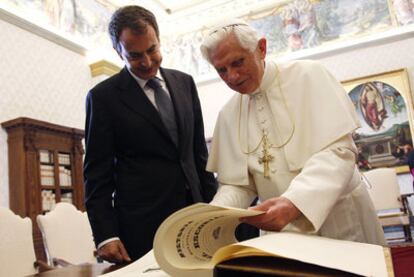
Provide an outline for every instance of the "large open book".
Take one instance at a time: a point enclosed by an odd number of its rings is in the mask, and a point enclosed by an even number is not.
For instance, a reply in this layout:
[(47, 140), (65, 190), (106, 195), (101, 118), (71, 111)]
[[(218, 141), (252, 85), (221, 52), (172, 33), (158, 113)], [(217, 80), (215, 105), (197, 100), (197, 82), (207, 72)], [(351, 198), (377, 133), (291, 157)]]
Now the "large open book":
[[(248, 210), (215, 206), (207, 204), (194, 204), (173, 214), (164, 221), (157, 231), (152, 251), (134, 264), (128, 266), (141, 276), (159, 276), (196, 277), (213, 276), (214, 267), (221, 262), (238, 258), (255, 256), (259, 259), (266, 259), (273, 256), (275, 260), (271, 265), (277, 267), (278, 261), (285, 260), (294, 261), (298, 264), (293, 266), (293, 270), (301, 265), (314, 265), (324, 268), (341, 271), (364, 276), (387, 276), (392, 275), (392, 265), (387, 263), (384, 253), (385, 248), (375, 245), (330, 239), (316, 236), (284, 232), (273, 233), (242, 242), (237, 242), (234, 234), (240, 217), (258, 215), (261, 212)], [(162, 270), (156, 271), (158, 265)], [(144, 263), (149, 269), (143, 268)]]

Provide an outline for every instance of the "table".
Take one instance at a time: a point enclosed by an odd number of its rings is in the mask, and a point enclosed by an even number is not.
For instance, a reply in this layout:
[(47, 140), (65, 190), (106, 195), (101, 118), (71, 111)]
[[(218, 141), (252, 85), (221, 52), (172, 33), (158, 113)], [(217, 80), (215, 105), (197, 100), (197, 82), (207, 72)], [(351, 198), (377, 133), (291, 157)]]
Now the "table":
[(55, 269), (36, 274), (30, 276), (35, 277), (57, 277), (55, 276), (64, 277), (95, 277), (100, 275), (106, 273), (113, 271), (122, 267), (122, 265), (114, 265), (107, 263), (99, 263), (95, 264), (85, 264), (69, 266)]
[(414, 244), (407, 246), (406, 245), (402, 246), (396, 246), (391, 248), (391, 254), (394, 267), (394, 273), (396, 277), (409, 277), (414, 276)]
[[(32, 275), (32, 277), (86, 277), (94, 277), (113, 271), (122, 267), (122, 265), (113, 265), (106, 263), (101, 263), (99, 264), (90, 264), (76, 265), (52, 270)], [(239, 271), (234, 271), (234, 269), (240, 269), (240, 261), (230, 261), (224, 262), (216, 267), (216, 276), (219, 272), (221, 276), (235, 276), (240, 277), (249, 276), (253, 276), (257, 277), (262, 276), (279, 276), (275, 274), (269, 275), (269, 269), (272, 270), (272, 261), (261, 258), (260, 261), (254, 260), (254, 256), (241, 261), (243, 267), (251, 269), (254, 268), (258, 269), (253, 274), (252, 270), (243, 272)], [(395, 277), (407, 277), (414, 276), (414, 245), (394, 246), (390, 249), (394, 270)], [(301, 276), (337, 276), (335, 272), (330, 272), (325, 269), (318, 269), (317, 266), (309, 265), (311, 270), (316, 270), (319, 274), (308, 275), (304, 274)], [(286, 269), (296, 265), (291, 261), (282, 260), (278, 262), (284, 263)], [(290, 276), (285, 272), (283, 272), (282, 276)], [(345, 276), (356, 276), (354, 275), (348, 274)]]

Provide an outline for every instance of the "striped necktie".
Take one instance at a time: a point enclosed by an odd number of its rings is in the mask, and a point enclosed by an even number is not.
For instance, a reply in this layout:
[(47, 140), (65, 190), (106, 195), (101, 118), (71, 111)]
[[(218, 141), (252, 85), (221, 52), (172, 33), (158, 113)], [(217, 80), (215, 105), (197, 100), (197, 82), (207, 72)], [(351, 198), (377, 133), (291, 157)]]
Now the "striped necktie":
[(158, 111), (162, 120), (170, 135), (175, 144), (178, 145), (178, 133), (174, 109), (172, 102), (168, 94), (162, 87), (159, 80), (157, 78), (153, 78), (148, 80), (146, 85), (154, 90), (155, 102), (158, 108)]

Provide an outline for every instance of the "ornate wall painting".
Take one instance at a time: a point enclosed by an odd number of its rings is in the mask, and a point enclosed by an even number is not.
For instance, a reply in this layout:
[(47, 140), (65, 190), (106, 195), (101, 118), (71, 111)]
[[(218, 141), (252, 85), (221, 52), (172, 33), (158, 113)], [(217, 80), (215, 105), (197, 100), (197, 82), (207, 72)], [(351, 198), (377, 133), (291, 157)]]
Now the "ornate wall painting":
[(262, 34), (267, 36), (270, 41), (270, 54), (280, 54), (287, 52), (296, 51), (309, 48), (313, 48), (329, 42), (358, 37), (385, 30), (392, 28), (392, 17), (389, 8), (388, 0), (317, 0), (294, 0), (275, 8), (273, 14), (249, 22)]
[(250, 21), (251, 26), (257, 30), (261, 36), (265, 36), (267, 40), (267, 52), (271, 54), (287, 52), (289, 49), (287, 37), (289, 35), (284, 30), (283, 22), (282, 17), (276, 14), (274, 15), (270, 15), (266, 16)]
[(60, 35), (62, 35), (79, 43), (80, 38), (87, 46), (98, 45), (101, 49), (104, 45), (110, 48), (110, 41), (107, 32), (107, 28), (110, 17), (116, 7), (108, 1), (104, 0), (2, 0), (1, 7), (5, 8), (10, 12), (14, 13), (41, 27), (47, 26)]
[(200, 46), (203, 40), (203, 36), (201, 31), (183, 34), (173, 37), (161, 37), (161, 50), (163, 54), (163, 64), (167, 66), (169, 65), (174, 68), (188, 73), (194, 76), (209, 76), (216, 73), (213, 67), (209, 65), (207, 61), (201, 56)]
[[(277, 4), (260, 14), (254, 14), (254, 10), (247, 15), (240, 15), (260, 31), (268, 39), (268, 55), (275, 57), (307, 49), (325, 49), (319, 46), (330, 45), (381, 32), (404, 25), (414, 24), (414, 0), (287, 0), (281, 4)], [(78, 44), (100, 51), (105, 50), (112, 51), (107, 31), (107, 25), (111, 15), (116, 8), (110, 0), (0, 0), (0, 8), (17, 15), (43, 28), (51, 25), (52, 31)], [(214, 69), (202, 58), (199, 51), (204, 27), (196, 31), (185, 34), (172, 33), (168, 34), (161, 30), (161, 37), (162, 51), (165, 52), (163, 66), (180, 69), (193, 75), (197, 81), (207, 80), (217, 76)]]
[(393, 13), (398, 24), (404, 26), (404, 25), (408, 25), (414, 23), (414, 0), (388, 0), (392, 3), (391, 9)]
[[(396, 28), (390, 7), (390, 0), (291, 0), (275, 6), (267, 11), (259, 14), (251, 14), (243, 18), (256, 29), (267, 38), (267, 52), (269, 56), (276, 57), (299, 51), (318, 47), (339, 42), (358, 38)], [(202, 59), (199, 53), (199, 47), (202, 41), (203, 29), (194, 33), (181, 35), (164, 39), (162, 43), (163, 52), (165, 52), (164, 65), (182, 70), (195, 76), (197, 81), (209, 79), (213, 76), (217, 77), (212, 67)]]
[(408, 172), (407, 161), (408, 154), (413, 148), (413, 106), (409, 84), (408, 75), (406, 69), (397, 70), (365, 77), (342, 82), (354, 105), (361, 123), (361, 128), (357, 129), (353, 135), (358, 149), (358, 165), (361, 170), (367, 170), (379, 167), (396, 167), (398, 172)]

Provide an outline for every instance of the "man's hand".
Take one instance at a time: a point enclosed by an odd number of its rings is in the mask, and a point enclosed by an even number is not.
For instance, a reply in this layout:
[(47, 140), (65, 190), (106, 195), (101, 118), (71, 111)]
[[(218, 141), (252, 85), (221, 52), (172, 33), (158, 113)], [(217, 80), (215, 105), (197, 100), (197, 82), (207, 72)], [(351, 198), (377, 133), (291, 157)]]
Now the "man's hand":
[(269, 199), (258, 205), (250, 208), (250, 209), (255, 210), (264, 211), (265, 213), (255, 216), (249, 217), (245, 217), (241, 219), (242, 222), (253, 225), (263, 230), (272, 231), (279, 231), (283, 229), (287, 224), (298, 218), (301, 214), (300, 210), (288, 199), (283, 197), (275, 197)]
[(98, 256), (103, 259), (110, 262), (117, 263), (121, 263), (130, 262), (131, 260), (123, 244), (120, 240), (115, 240), (109, 242), (105, 244), (97, 250)]

